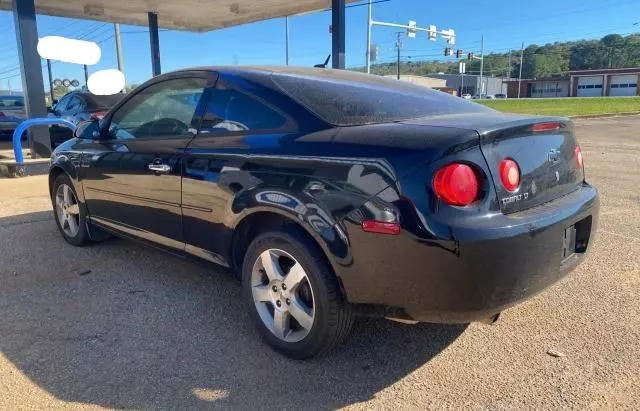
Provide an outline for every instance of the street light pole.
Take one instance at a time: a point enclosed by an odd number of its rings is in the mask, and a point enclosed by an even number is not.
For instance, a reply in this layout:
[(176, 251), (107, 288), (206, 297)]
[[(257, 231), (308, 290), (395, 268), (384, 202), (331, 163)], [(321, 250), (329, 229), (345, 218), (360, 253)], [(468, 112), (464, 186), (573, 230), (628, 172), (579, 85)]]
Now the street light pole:
[(368, 0), (368, 14), (367, 27), (366, 58), (366, 71), (369, 75), (370, 71), (370, 57), (371, 39), (371, 35), (372, 7), (372, 0)]
[(522, 42), (521, 49), (520, 66), (519, 70), (518, 85), (518, 93), (517, 97), (518, 99), (520, 98), (521, 90), (522, 67), (523, 67), (523, 58), (524, 42)]
[(397, 79), (400, 80), (400, 63), (401, 65), (400, 58), (402, 44), (401, 39), (402, 32), (397, 32), (397, 39), (396, 43), (397, 55)]
[(484, 36), (482, 33), (481, 42), (481, 53), (480, 74), (480, 91), (479, 95), (482, 96), (483, 92), (483, 90), (486, 95), (486, 90), (484, 90), (483, 74), (484, 62)]

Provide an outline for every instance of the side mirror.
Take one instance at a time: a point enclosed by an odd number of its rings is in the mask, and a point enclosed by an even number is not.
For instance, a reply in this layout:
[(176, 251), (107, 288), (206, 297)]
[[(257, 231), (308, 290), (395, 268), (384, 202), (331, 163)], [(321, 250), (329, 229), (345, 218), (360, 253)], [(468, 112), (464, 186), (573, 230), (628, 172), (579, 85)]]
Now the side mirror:
[(98, 140), (101, 138), (101, 134), (99, 124), (99, 120), (88, 120), (82, 122), (77, 125), (74, 131), (73, 135), (75, 138), (93, 140)]

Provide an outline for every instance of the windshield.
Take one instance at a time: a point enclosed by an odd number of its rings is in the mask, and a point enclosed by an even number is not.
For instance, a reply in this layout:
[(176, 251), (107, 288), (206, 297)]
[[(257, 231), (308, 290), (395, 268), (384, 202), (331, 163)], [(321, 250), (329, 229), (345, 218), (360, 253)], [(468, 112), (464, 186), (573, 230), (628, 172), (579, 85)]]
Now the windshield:
[(279, 87), (292, 98), (329, 124), (340, 126), (348, 126), (392, 122), (432, 115), (471, 112), (491, 111), (491, 109), (439, 91), (398, 80), (378, 76), (340, 70), (320, 70), (311, 74), (272, 73), (272, 78)]

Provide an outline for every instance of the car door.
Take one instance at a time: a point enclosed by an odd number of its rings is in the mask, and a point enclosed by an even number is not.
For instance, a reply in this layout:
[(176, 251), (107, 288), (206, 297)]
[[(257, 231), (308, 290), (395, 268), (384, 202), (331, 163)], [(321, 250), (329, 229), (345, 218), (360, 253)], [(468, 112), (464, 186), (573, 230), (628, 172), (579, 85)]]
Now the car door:
[(184, 246), (181, 219), (181, 180), (184, 149), (193, 137), (199, 124), (198, 107), (210, 77), (204, 72), (182, 72), (177, 76), (155, 82), (126, 98), (104, 121), (103, 130), (108, 127), (107, 139), (91, 143), (83, 160), (83, 184), (86, 201), (91, 220), (98, 224), (160, 245), (173, 250), (182, 250)]
[(182, 186), (183, 224), (187, 252), (209, 261), (229, 266), (228, 258), (232, 234), (228, 219), (236, 192), (262, 183), (251, 171), (244, 169), (247, 153), (255, 154), (262, 150), (266, 152), (277, 150), (279, 137), (298, 130), (294, 120), (274, 104), (257, 96), (258, 85), (248, 87), (252, 92), (230, 85), (221, 78), (207, 94), (207, 103), (199, 133), (186, 150), (185, 167)]

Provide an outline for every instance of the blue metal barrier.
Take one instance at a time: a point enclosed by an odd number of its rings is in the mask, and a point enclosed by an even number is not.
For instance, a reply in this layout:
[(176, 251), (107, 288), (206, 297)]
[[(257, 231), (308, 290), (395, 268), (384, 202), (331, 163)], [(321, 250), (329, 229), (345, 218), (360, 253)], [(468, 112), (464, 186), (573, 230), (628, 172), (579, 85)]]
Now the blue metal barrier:
[(13, 147), (16, 163), (20, 165), (24, 165), (24, 160), (21, 143), (21, 135), (30, 127), (36, 125), (59, 125), (67, 127), (74, 131), (77, 125), (68, 120), (57, 118), (34, 118), (32, 119), (28, 119), (19, 124), (16, 128), (13, 134)]

